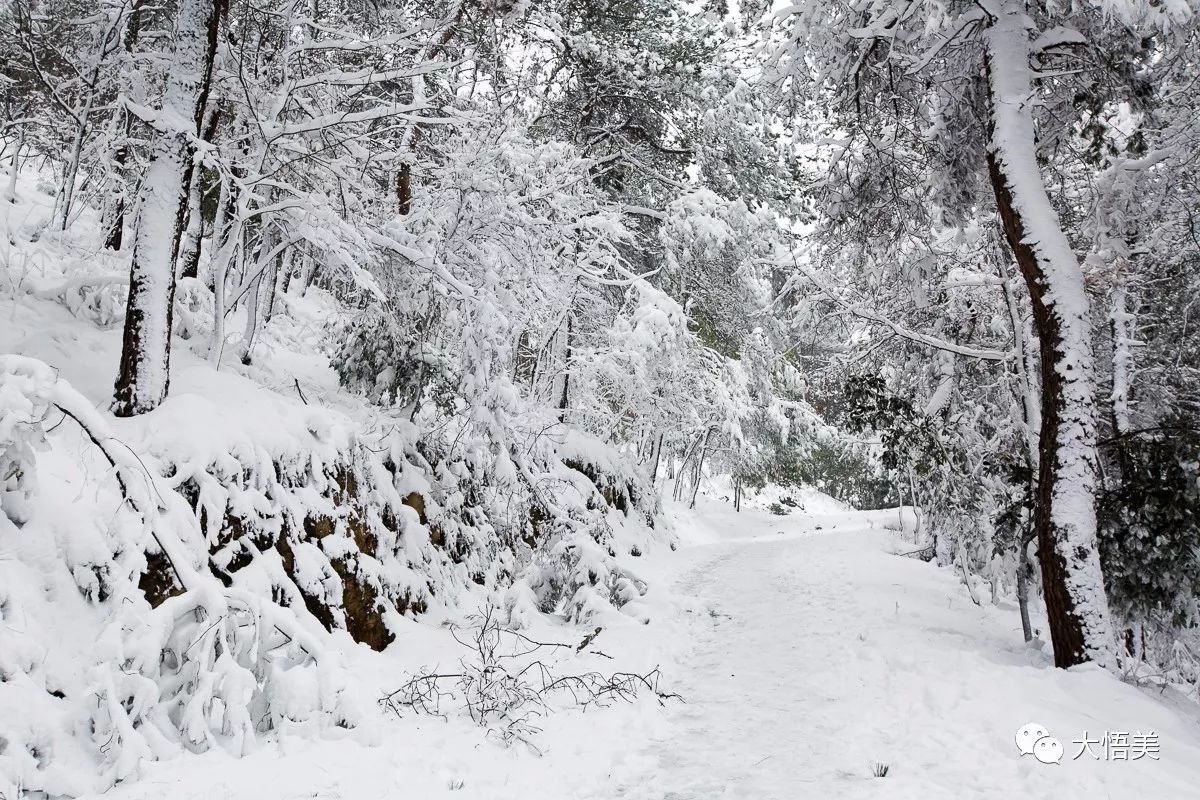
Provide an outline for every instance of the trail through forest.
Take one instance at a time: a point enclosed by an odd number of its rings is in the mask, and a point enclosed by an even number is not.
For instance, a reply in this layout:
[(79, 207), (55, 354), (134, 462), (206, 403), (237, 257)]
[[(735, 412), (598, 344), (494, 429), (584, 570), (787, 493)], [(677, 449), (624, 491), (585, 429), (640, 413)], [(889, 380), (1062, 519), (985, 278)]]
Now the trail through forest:
[[(671, 734), (659, 743), (660, 772), (641, 797), (677, 800), (709, 798), (1051, 798), (1192, 798), (1200, 781), (1200, 749), (1194, 709), (1153, 698), (1093, 667), (1069, 672), (1051, 669), (1049, 655), (1022, 645), (1017, 609), (982, 596), (978, 606), (952, 571), (893, 554), (904, 546), (880, 527), (887, 519), (878, 512), (793, 517), (724, 513), (709, 509), (693, 523), (712, 538), (686, 553), (696, 564), (680, 581), (678, 590), (703, 599), (709, 627), (685, 658), (679, 689), (690, 701), (672, 712)], [(1013, 734), (1030, 721), (1044, 725), (1065, 747), (1061, 764), (1045, 764), (1018, 752)], [(1155, 731), (1160, 748), (1157, 759), (1113, 747), (1107, 755), (1099, 743), (1074, 759), (1081, 746), (1071, 740)], [(887, 777), (873, 777), (875, 764), (888, 766)]]
[(1200, 0), (714, 3), (673, 0), (375, 1), (0, 0), (0, 800), (857, 800), (1200, 800), (1200, 125)]
[[(532, 797), (649, 800), (791, 800), (809, 798), (1056, 798), (1190, 798), (1200, 783), (1200, 725), (1194, 706), (1133, 687), (1096, 668), (1057, 671), (1045, 651), (1023, 646), (1016, 607), (981, 595), (979, 606), (953, 571), (896, 554), (906, 548), (889, 529), (896, 512), (795, 513), (781, 518), (755, 508), (736, 513), (724, 502), (702, 499), (698, 512), (678, 514), (679, 550), (647, 555), (646, 570), (654, 576), (648, 624), (607, 629), (598, 640), (619, 669), (661, 663), (667, 687), (685, 698), (662, 707), (650, 700), (593, 711), (562, 710), (541, 720), (540, 757), (520, 746), (504, 749), (461, 719), (379, 718), (370, 736), (338, 740), (287, 737), (239, 760), (217, 753), (149, 765), (146, 779), (111, 793), (112, 800), (149, 800), (154, 797), (280, 800), (406, 796), (492, 799)], [(1031, 721), (1043, 726), (1064, 745), (1061, 764), (1045, 764), (1017, 751), (1014, 733)], [(416, 624), (389, 657), (427, 661), (440, 657), (430, 625)], [(1156, 734), (1158, 753), (1104, 748), (1098, 741), (1106, 734)], [(396, 681), (396, 669), (373, 661), (380, 686)], [(876, 765), (887, 766), (887, 777), (875, 777)], [(1076, 758), (1085, 736), (1094, 742)]]

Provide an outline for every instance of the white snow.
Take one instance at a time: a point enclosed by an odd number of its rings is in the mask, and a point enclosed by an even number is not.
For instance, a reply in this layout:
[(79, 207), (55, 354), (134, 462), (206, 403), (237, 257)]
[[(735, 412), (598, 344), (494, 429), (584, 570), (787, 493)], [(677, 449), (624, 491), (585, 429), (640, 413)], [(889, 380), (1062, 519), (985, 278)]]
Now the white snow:
[[(400, 670), (453, 658), (447, 636), (432, 625), (416, 623), (383, 655), (350, 653), (368, 719), (350, 736), (337, 740), (284, 737), (238, 760), (217, 751), (148, 765), (143, 779), (104, 795), (112, 800), (222, 798), (226, 800), (375, 797), (455, 798), (690, 799), (890, 798), (920, 800), (979, 798), (1189, 798), (1200, 781), (1200, 711), (1193, 703), (1144, 692), (1095, 667), (1065, 671), (1052, 668), (1048, 654), (1022, 645), (1018, 612), (1012, 603), (975, 605), (953, 572), (894, 554), (908, 544), (895, 538), (895, 512), (853, 512), (811, 494), (811, 510), (778, 517), (753, 506), (736, 514), (727, 501), (702, 497), (696, 512), (671, 511), (682, 546), (645, 556), (645, 573), (653, 577), (647, 625), (613, 614), (594, 644), (623, 668), (662, 666), (668, 688), (686, 700), (661, 708), (651, 700), (585, 712), (562, 710), (541, 720), (541, 758), (519, 746), (505, 750), (462, 719), (389, 718), (368, 705), (378, 687), (394, 685)], [(1073, 757), (1085, 732), (1093, 739), (1105, 732), (1156, 732), (1162, 749), (1157, 760), (1109, 761)], [(1043, 765), (1015, 748), (1015, 731), (1031, 721), (1045, 726), (1065, 747), (1061, 765)], [(548, 630), (544, 620), (537, 636), (569, 640), (571, 629)], [(888, 765), (887, 777), (872, 777), (873, 764)]]
[[(388, 612), (395, 639), (382, 654), (322, 627), (295, 596), (290, 613), (265, 602), (284, 570), (274, 552), (224, 588), (201, 565), (216, 543), (174, 488), (192, 479), (207, 520), (274, 504), (264, 518), (290, 510), (274, 468), (281, 463), (320, 477), (355, 445), (398, 448), (410, 431), (341, 389), (324, 351), (338, 305), (320, 288), (277, 298), (287, 311), (256, 327), (254, 363), (220, 355), (225, 342), (224, 291), (206, 300), (197, 280), (180, 282), (169, 397), (154, 411), (128, 421), (105, 414), (120, 346), (115, 328), (128, 289), (128, 259), (39, 227), (52, 205), (28, 177), (0, 219), (10, 249), (0, 253), (0, 354), (0, 389), (0, 443), (20, 457), (38, 449), (37, 475), (0, 470), (0, 800), (12, 800), (12, 782), (45, 776), (32, 790), (99, 800), (277, 800), (390, 797), (588, 800), (1054, 798), (1190, 798), (1200, 788), (1200, 704), (1192, 697), (1140, 689), (1095, 666), (1056, 671), (1046, 646), (1024, 646), (1015, 602), (993, 599), (985, 580), (905, 557), (917, 518), (913, 508), (857, 512), (814, 490), (770, 487), (732, 509), (730, 484), (702, 484), (696, 509), (670, 504), (655, 528), (612, 511), (613, 536), (602, 546), (583, 528), (562, 534), (539, 555), (569, 562), (579, 584), (569, 606), (587, 628), (539, 613), (533, 579), (496, 590), (478, 587), (465, 566), (425, 562), (430, 546), (418, 518), (438, 509), (401, 507), (403, 534), (361, 569), (391, 586), (437, 591), (417, 620)], [(458, 669), (465, 654), (447, 630), (485, 598), (500, 603), (529, 638), (571, 645), (551, 657), (556, 672), (662, 669), (662, 688), (683, 698), (662, 703), (649, 696), (585, 712), (558, 698), (527, 746), (504, 746), (455, 709), (443, 717), (391, 714), (378, 701), (417, 669)], [(573, 347), (572, 391), (591, 385), (662, 415), (649, 431), (679, 422), (673, 394), (710, 398), (714, 420), (691, 419), (702, 452), (715, 425), (737, 442), (754, 398), (753, 357), (717, 366), (729, 374), (699, 386), (683, 307), (667, 293), (621, 272), (615, 252), (600, 248), (562, 281), (629, 282), (628, 307), (613, 326), (603, 359), (588, 360), (590, 343), (558, 335), (558, 347)], [(497, 357), (523, 327), (552, 336), (571, 318), (518, 320), (523, 298), (496, 307), (500, 275), (422, 244), (399, 224), (353, 238), (422, 263), (467, 316), (463, 382), (480, 422), (506, 434), (523, 410), (513, 384), (496, 379)], [(1072, 41), (1062, 30), (1032, 44), (1023, 14), (1013, 3), (991, 37), (1010, 62), (992, 88), (1003, 105), (994, 151), (1015, 175), (1014, 196), (1039, 221), (1029, 239), (1066, 273), (1079, 267), (1053, 220), (1034, 156), (1030, 48)], [(670, 208), (699, 258), (752, 231), (749, 210), (698, 189)], [(355, 551), (344, 532), (293, 546), (295, 583), (335, 605), (342, 581), (329, 560)], [(641, 498), (651, 497), (620, 447), (577, 432), (544, 437), (563, 459), (595, 466)], [(170, 552), (187, 592), (151, 610), (133, 583), (147, 534), (174, 532), (158, 545)], [(1162, 754), (1124, 763), (1075, 758), (1077, 738), (1107, 731), (1157, 734)], [(462, 159), (499, 198), (520, 187), (523, 169), (568, 170), (549, 147), (515, 168)], [(1017, 752), (1013, 734), (1028, 722), (1042, 725), (1064, 744), (1065, 763), (1047, 766)], [(889, 327), (900, 336), (972, 357), (1006, 361), (1008, 351), (976, 350), (898, 326), (821, 288), (851, 314)], [(494, 465), (496, 491), (537, 482), (518, 444), (498, 437)], [(1086, 321), (1083, 278), (1072, 273), (1055, 281), (1054, 307)], [(168, 157), (153, 166), (142, 213), (164, 215), (166, 173), (183, 168)], [(161, 221), (143, 226), (138, 245), (160, 263), (170, 235)], [(330, 245), (364, 289), (381, 292), (347, 244)], [(945, 358), (929, 412), (941, 409), (955, 387), (954, 358)], [(428, 494), (430, 475), (411, 469), (397, 479), (391, 495)], [(490, 232), (517, 228), (498, 199), (481, 217)], [(406, 116), (427, 106), (421, 90), (409, 108), (368, 109), (355, 117)], [(1065, 434), (1079, 457), (1093, 433), (1086, 418)], [(167, 385), (166, 363), (147, 364), (147, 397)], [(283, 124), (276, 113), (264, 127), (289, 136), (320, 123)], [(593, 499), (590, 483), (569, 470), (555, 478)], [(313, 208), (307, 237), (340, 222)], [(93, 436), (65, 419), (42, 435), (53, 408), (72, 414)], [(297, 490), (309, 510), (329, 500), (307, 484)], [(630, 600), (617, 613), (590, 583)], [(1090, 370), (1091, 354), (1075, 341), (1071, 363)], [(592, 207), (565, 191), (554, 199), (577, 211)], [(204, 667), (168, 665), (192, 648)], [(789, 400), (800, 418), (822, 425), (810, 407)], [(160, 280), (141, 290), (147, 303), (167, 291)], [(116, 586), (113, 615), (95, 598)], [(879, 35), (892, 10), (857, 35)], [(180, 129), (192, 123), (176, 112), (159, 120)], [(208, 326), (215, 306), (217, 332), (209, 361)], [(161, 316), (147, 333), (161, 339), (169, 333)], [(75, 212), (97, 232), (93, 209)], [(515, 564), (495, 559), (488, 569), (508, 572)], [(113, 758), (100, 775), (97, 750)], [(232, 252), (212, 258), (221, 274)], [(673, 216), (628, 205), (635, 214)], [(109, 472), (131, 487), (118, 493)], [(600, 626), (588, 647), (574, 646)]]

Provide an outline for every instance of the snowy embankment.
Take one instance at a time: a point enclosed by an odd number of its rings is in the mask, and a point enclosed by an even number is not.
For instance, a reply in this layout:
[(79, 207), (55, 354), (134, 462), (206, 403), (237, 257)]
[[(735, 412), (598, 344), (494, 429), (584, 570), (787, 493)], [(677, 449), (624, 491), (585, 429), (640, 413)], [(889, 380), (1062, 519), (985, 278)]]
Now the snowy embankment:
[[(645, 556), (647, 625), (628, 618), (609, 620), (594, 647), (628, 668), (661, 664), (667, 687), (685, 698), (662, 707), (650, 699), (584, 712), (564, 709), (541, 720), (540, 756), (521, 746), (504, 749), (461, 718), (393, 717), (369, 708), (357, 732), (338, 741), (285, 736), (240, 759), (217, 753), (152, 764), (141, 781), (105, 795), (116, 800), (223, 797), (235, 800), (408, 796), (424, 798), (635, 798), (642, 800), (721, 798), (894, 798), (906, 800), (1033, 797), (1061, 800), (1126, 797), (1186, 800), (1200, 783), (1200, 721), (1194, 704), (1144, 692), (1098, 669), (1055, 670), (1047, 653), (1021, 645), (1018, 613), (1010, 603), (975, 605), (953, 572), (894, 554), (908, 545), (889, 530), (890, 516), (841, 510), (835, 502), (815, 495), (804, 498), (806, 510), (779, 517), (756, 507), (737, 512), (718, 498), (702, 498), (696, 511), (671, 511), (682, 544), (675, 553), (662, 549)], [(351, 666), (364, 699), (419, 663), (455, 664), (456, 648), (434, 625), (415, 623), (383, 654), (358, 653)], [(1100, 739), (1104, 732), (1156, 733), (1159, 753), (1123, 761), (1075, 756), (1078, 738)], [(1029, 721), (1042, 724), (1065, 745), (1063, 762), (1047, 765), (1018, 753), (1013, 735)], [(570, 629), (545, 627), (539, 637), (572, 636)], [(889, 767), (887, 777), (873, 777), (877, 764)]]
[[(608, 601), (620, 597), (633, 619), (641, 618), (639, 581), (615, 562), (664, 539), (644, 521), (646, 494), (625, 475), (605, 475), (605, 446), (580, 435), (563, 444), (575, 467), (537, 478), (571, 484), (598, 519), (612, 513), (611, 552), (583, 532), (573, 539), (545, 529), (540, 561), (509, 531), (529, 509), (513, 506), (510, 520), (489, 512), (499, 488), (482, 484), (460, 460), (429, 460), (430, 447), (403, 415), (387, 413), (342, 390), (326, 351), (327, 339), (347, 310), (321, 289), (277, 298), (288, 309), (265, 325), (252, 366), (231, 358), (215, 369), (207, 360), (207, 340), (188, 327), (212, 312), (203, 307), (204, 292), (180, 288), (170, 396), (158, 409), (128, 420), (106, 414), (120, 351), (119, 315), (128, 266), (86, 237), (61, 236), (44, 226), (50, 198), (25, 186), (18, 203), (0, 206), (0, 229), (10, 246), (0, 256), (0, 355), (0, 381), (0, 796), (75, 797), (138, 781), (156, 760), (170, 770), (186, 769), (187, 753), (205, 752), (200, 764), (304, 739), (329, 750), (378, 739), (380, 696), (397, 688), (404, 672), (457, 660), (463, 653), (441, 622), (456, 621), (489, 603), (502, 608), (508, 623), (577, 644), (587, 629), (552, 625), (537, 613), (543, 603), (579, 620), (620, 615)], [(469, 736), (447, 752), (466, 752), (480, 743), (482, 728), (466, 726)], [(572, 670), (599, 669), (604, 657), (585, 653), (572, 660)], [(620, 498), (628, 513), (613, 511), (586, 492)], [(596, 486), (580, 469), (616, 482)]]

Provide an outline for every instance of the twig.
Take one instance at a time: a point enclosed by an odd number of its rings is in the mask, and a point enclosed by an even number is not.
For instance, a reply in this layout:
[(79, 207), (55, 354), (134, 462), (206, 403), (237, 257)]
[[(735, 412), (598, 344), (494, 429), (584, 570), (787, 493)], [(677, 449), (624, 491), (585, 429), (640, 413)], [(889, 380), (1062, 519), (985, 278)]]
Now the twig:
[(576, 647), (555, 642), (539, 642), (522, 633), (502, 626), (490, 606), (474, 617), (470, 635), (452, 626), (450, 635), (473, 655), (460, 660), (461, 672), (418, 671), (397, 689), (381, 697), (380, 704), (399, 715), (405, 710), (446, 718), (442, 710), (443, 698), (458, 702), (471, 720), (508, 745), (517, 740), (539, 753), (531, 739), (541, 730), (532, 721), (550, 711), (549, 697), (558, 692), (569, 695), (573, 705), (585, 709), (590, 706), (604, 707), (617, 700), (631, 702), (642, 692), (651, 692), (661, 706), (669, 699), (682, 699), (679, 695), (660, 688), (661, 671), (656, 667), (647, 673), (617, 672), (607, 675), (594, 671), (559, 676), (549, 664), (535, 657), (522, 666), (509, 665), (515, 659), (526, 658), (541, 651), (572, 650), (578, 654), (603, 630), (598, 627)]

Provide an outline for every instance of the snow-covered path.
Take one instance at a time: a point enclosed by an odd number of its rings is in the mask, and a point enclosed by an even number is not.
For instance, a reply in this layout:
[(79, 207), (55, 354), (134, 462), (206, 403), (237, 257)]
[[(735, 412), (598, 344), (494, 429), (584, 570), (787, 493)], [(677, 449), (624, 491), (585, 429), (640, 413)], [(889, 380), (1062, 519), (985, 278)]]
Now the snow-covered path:
[[(651, 622), (609, 626), (598, 640), (619, 669), (642, 669), (661, 662), (666, 686), (687, 698), (662, 709), (650, 700), (584, 713), (566, 710), (545, 718), (541, 758), (521, 748), (502, 749), (464, 720), (379, 717), (357, 735), (336, 740), (293, 735), (237, 760), (216, 752), (151, 765), (142, 780), (114, 790), (104, 800), (300, 800), (404, 798), (463, 800), (855, 800), (955, 800), (1031, 798), (1038, 800), (1192, 800), (1200, 796), (1200, 722), (1195, 704), (1155, 698), (1094, 668), (1069, 673), (1051, 668), (1045, 655), (1022, 645), (1017, 611), (1009, 605), (974, 604), (953, 572), (893, 554), (897, 545), (880, 514), (846, 513), (775, 517), (759, 510), (734, 514), (725, 504), (710, 502), (677, 522), (683, 540), (677, 553), (656, 553), (643, 564), (654, 587), (644, 606)], [(362, 657), (355, 674), (368, 700), (416, 664), (454, 657), (443, 630), (417, 622), (381, 657)], [(1073, 758), (1085, 733), (1095, 741), (1105, 732), (1156, 732), (1162, 753), (1131, 762)], [(1042, 724), (1065, 745), (1063, 764), (1047, 766), (1017, 752), (1013, 733), (1029, 721)], [(874, 764), (888, 765), (887, 777), (872, 777)]]
[[(1173, 709), (1095, 669), (1069, 674), (1049, 667), (1044, 656), (1021, 645), (1018, 615), (1013, 608), (973, 604), (961, 583), (949, 571), (892, 554), (891, 535), (878, 529), (879, 515), (848, 515), (817, 521), (710, 513), (696, 523), (715, 531), (717, 540), (697, 546), (685, 555), (697, 561), (677, 588), (699, 599), (708, 628), (683, 660), (679, 689), (690, 701), (672, 712), (672, 731), (658, 742), (658, 771), (640, 797), (684, 800), (715, 798), (1070, 798), (1200, 798), (1200, 729), (1192, 704)], [(1156, 732), (1161, 746), (1160, 760), (1102, 761), (1086, 755), (1074, 760), (1085, 731), (1094, 740), (1106, 732)], [(1012, 739), (1017, 728), (1031, 721), (1045, 725), (1065, 746), (1062, 765), (1045, 765), (1019, 754)], [(871, 776), (875, 763), (890, 767), (885, 779)]]

